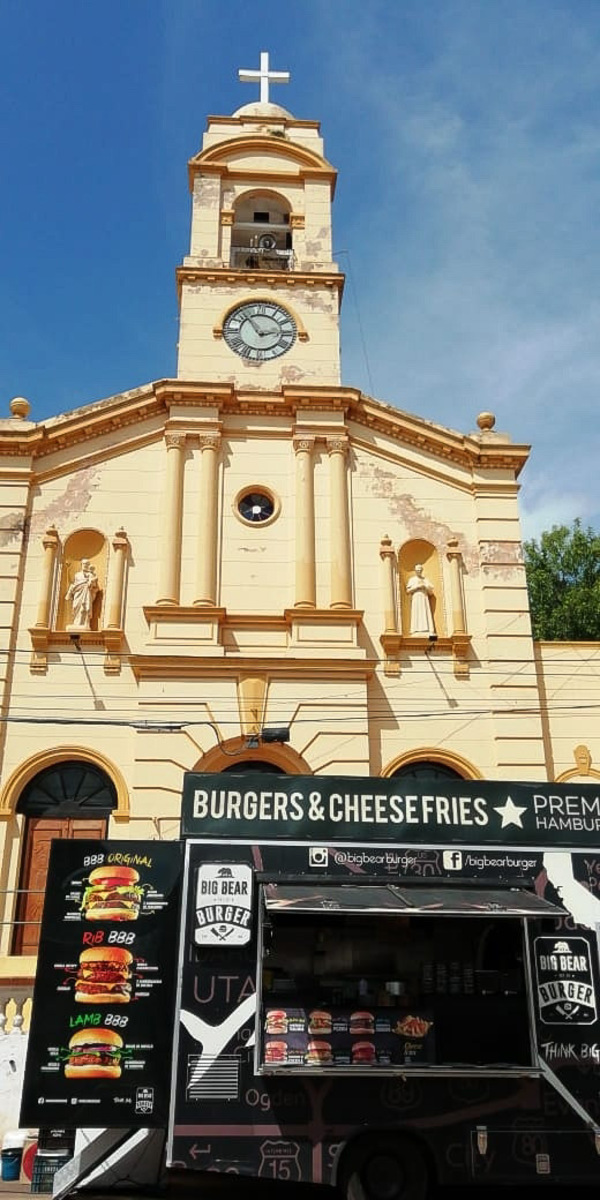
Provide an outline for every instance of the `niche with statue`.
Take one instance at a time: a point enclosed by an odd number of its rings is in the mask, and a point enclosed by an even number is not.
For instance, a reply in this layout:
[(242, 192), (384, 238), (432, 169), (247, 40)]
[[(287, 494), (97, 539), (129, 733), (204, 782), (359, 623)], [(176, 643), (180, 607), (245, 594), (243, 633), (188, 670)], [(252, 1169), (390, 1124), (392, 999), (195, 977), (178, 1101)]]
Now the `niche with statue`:
[(73, 532), (67, 539), (64, 545), (56, 627), (74, 633), (99, 630), (102, 610), (106, 571), (107, 550), (106, 538), (99, 532), (90, 528)]
[(403, 544), (398, 555), (401, 626), (403, 637), (437, 638), (445, 636), (442, 575), (438, 553), (434, 546), (422, 539), (415, 539)]

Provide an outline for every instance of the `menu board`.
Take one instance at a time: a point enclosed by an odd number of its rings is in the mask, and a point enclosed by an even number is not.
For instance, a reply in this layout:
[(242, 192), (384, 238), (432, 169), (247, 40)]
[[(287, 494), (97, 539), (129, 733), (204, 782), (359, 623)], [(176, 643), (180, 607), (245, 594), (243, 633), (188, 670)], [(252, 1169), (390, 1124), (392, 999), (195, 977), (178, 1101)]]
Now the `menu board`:
[(387, 1007), (365, 1009), (288, 1007), (282, 1008), (267, 1006), (264, 1013), (263, 1034), (263, 1068), (296, 1067), (328, 1069), (351, 1066), (365, 1069), (398, 1065), (413, 1065), (432, 1062), (434, 1055), (432, 1018), (420, 1010), (418, 1014)]
[(38, 1126), (131, 1128), (165, 1126), (168, 1110), (182, 859), (180, 843), (67, 840), (52, 843), (38, 958), (20, 1121), (22, 1127)]

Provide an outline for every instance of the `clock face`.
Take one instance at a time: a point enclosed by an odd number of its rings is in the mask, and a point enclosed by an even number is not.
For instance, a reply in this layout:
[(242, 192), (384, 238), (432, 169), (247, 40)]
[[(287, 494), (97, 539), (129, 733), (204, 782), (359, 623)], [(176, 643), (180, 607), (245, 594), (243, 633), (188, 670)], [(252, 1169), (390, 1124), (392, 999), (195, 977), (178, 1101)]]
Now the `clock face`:
[(289, 312), (279, 305), (266, 301), (241, 304), (228, 315), (223, 327), (223, 335), (229, 347), (242, 357), (252, 361), (266, 361), (277, 357), (287, 352), (293, 345), (296, 339), (296, 324)]

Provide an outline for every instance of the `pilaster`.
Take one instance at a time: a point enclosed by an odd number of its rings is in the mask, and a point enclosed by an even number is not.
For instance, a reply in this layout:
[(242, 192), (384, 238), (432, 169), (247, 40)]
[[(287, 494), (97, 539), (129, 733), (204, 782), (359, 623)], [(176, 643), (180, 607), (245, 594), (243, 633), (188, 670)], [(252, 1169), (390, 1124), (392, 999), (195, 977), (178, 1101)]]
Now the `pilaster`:
[(165, 432), (165, 444), (167, 452), (162, 550), (160, 568), (159, 595), (156, 602), (159, 605), (178, 605), (180, 597), (180, 581), (183, 507), (183, 471), (186, 437), (185, 433)]
[(347, 461), (349, 446), (348, 437), (327, 438), (327, 448), (330, 465), (330, 514), (331, 586), (330, 607), (335, 608), (352, 608), (352, 598), (350, 531), (348, 506)]

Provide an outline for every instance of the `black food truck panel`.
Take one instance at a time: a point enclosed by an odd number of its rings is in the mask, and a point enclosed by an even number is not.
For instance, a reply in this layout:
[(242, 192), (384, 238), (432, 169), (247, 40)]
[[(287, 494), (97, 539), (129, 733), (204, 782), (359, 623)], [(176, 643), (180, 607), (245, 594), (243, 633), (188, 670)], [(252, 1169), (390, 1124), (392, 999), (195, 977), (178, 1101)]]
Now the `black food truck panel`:
[[(498, 1182), (540, 1177), (547, 1157), (553, 1179), (597, 1179), (598, 1161), (594, 1135), (550, 1082), (535, 1076), (539, 1024), (532, 1028), (527, 958), (551, 968), (554, 942), (566, 932), (581, 937), (568, 911), (554, 907), (573, 887), (594, 901), (595, 859), (568, 855), (554, 867), (549, 855), (495, 851), (488, 875), (482, 866), (468, 870), (436, 851), (363, 843), (352, 847), (353, 860), (341, 860), (334, 840), (317, 848), (328, 852), (311, 865), (310, 846), (209, 840), (189, 843), (175, 1083), (168, 1152), (170, 1164), (276, 1178), (332, 1182), (339, 1146), (363, 1128), (365, 1112), (374, 1127), (412, 1126), (426, 1135), (442, 1180), (458, 1182), (473, 1175)], [(341, 913), (329, 908), (334, 884), (362, 885), (363, 873), (382, 884), (372, 890), (376, 903), (383, 887), (402, 894), (420, 879), (429, 895), (436, 878), (455, 896), (451, 916)], [(390, 919), (405, 928), (424, 929), (416, 970), (388, 978), (352, 977), (343, 958), (349, 928), (362, 945), (377, 942)], [(465, 883), (508, 883), (512, 901), (522, 888), (541, 901), (540, 909), (524, 923), (521, 917), (473, 911), (479, 897)], [(572, 1063), (581, 1105), (597, 1112), (597, 1076), (589, 1047)], [(268, 895), (288, 901), (294, 890), (285, 879), (312, 885), (303, 892), (319, 898), (322, 912), (290, 912), (268, 907)], [(579, 999), (591, 999), (582, 948), (574, 947), (577, 992)], [(330, 962), (333, 945), (340, 973), (329, 978), (319, 970), (319, 952)], [(473, 1132), (483, 1116), (489, 1146), (482, 1155)], [(380, 854), (392, 854), (407, 864), (405, 870), (388, 872)], [(363, 1042), (364, 1058), (353, 1063), (352, 1044)], [(538, 961), (533, 949), (536, 938), (551, 938), (553, 947), (538, 946)], [(597, 1027), (587, 1025), (588, 1040), (580, 1045), (593, 1047)], [(377, 939), (367, 922), (377, 920)]]
[(54, 1125), (66, 1128), (165, 1126), (168, 1114), (177, 942), (183, 857), (180, 843), (73, 840), (59, 840), (52, 843), (41, 932), (21, 1112), (21, 1126)]

